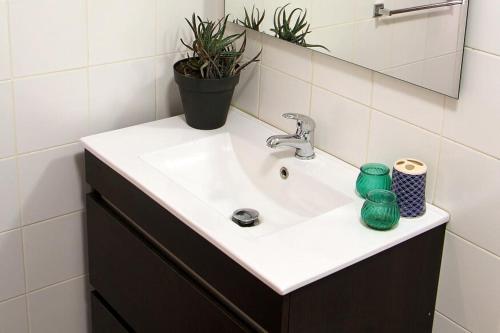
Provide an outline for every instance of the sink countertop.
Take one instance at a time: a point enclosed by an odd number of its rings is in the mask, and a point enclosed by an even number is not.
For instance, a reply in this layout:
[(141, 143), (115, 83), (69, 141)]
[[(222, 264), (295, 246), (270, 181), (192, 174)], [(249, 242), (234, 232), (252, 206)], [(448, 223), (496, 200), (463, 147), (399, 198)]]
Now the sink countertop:
[[(300, 167), (316, 169), (320, 163), (327, 161), (329, 167), (342, 176), (334, 187), (351, 199), (347, 203), (331, 211), (300, 223), (292, 224), (279, 231), (266, 233), (256, 237), (249, 237), (250, 229), (239, 227), (226, 216), (190, 191), (145, 161), (145, 155), (227, 132), (232, 124), (258, 129), (262, 138), (270, 134), (278, 134), (282, 132), (232, 107), (226, 127), (212, 131), (200, 131), (192, 129), (185, 123), (184, 117), (180, 116), (87, 137), (82, 139), (85, 148), (168, 210), (183, 222), (250, 272), (280, 295), (284, 295), (403, 242), (447, 222), (449, 218), (448, 213), (432, 205), (427, 204), (427, 213), (422, 217), (414, 219), (402, 218), (397, 228), (383, 232), (371, 230), (360, 221), (360, 211), (364, 200), (356, 196), (354, 190), (358, 169), (316, 149), (317, 159), (310, 161), (293, 160), (293, 149), (288, 149), (288, 161)], [(302, 194), (314, 196), (314, 192)], [(253, 143), (265, 145), (264, 141)], [(269, 149), (270, 154), (276, 152)], [(332, 178), (325, 176), (327, 181)]]

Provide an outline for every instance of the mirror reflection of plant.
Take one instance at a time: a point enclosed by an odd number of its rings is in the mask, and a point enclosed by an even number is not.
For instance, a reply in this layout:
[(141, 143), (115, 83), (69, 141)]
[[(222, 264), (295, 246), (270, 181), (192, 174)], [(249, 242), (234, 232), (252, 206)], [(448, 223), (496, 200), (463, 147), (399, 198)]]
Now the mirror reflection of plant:
[(265, 17), (265, 9), (261, 14), (259, 10), (259, 9), (254, 6), (253, 5), (251, 15), (249, 15), (247, 10), (244, 6), (245, 17), (243, 21), (239, 19), (238, 19), (233, 22), (241, 25), (247, 28), (260, 32), (260, 26), (262, 23)]
[[(206, 79), (220, 79), (237, 75), (250, 64), (257, 61), (260, 56), (261, 52), (247, 62), (241, 63), (242, 58), (245, 50), (247, 41), (246, 36), (246, 31), (236, 34), (225, 36), (227, 23), (229, 15), (217, 21), (208, 20), (204, 21), (200, 17), (193, 14), (190, 22), (186, 17), (186, 20), (189, 25), (194, 36), (192, 43), (188, 44), (181, 39), (182, 44), (188, 48), (192, 53), (184, 64), (181, 72), (186, 75)], [(238, 49), (235, 45), (240, 38), (244, 38), (241, 45)]]
[(270, 30), (275, 33), (275, 37), (309, 48), (315, 47), (322, 48), (329, 51), (325, 46), (317, 44), (308, 44), (306, 41), (306, 37), (310, 32), (311, 34), (310, 25), (306, 20), (307, 16), (307, 9), (295, 8), (287, 15), (287, 8), (290, 4), (289, 4), (276, 8), (274, 15), (274, 28)]

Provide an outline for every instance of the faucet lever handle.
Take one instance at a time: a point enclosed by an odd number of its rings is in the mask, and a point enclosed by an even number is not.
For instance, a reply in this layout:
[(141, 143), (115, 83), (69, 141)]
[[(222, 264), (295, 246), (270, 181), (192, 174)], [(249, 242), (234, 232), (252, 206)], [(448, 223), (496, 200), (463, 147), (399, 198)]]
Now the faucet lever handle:
[(282, 114), (282, 116), (287, 119), (297, 120), (297, 132), (303, 133), (304, 132), (306, 133), (313, 132), (316, 126), (315, 121), (310, 117), (302, 114), (296, 113), (286, 113)]

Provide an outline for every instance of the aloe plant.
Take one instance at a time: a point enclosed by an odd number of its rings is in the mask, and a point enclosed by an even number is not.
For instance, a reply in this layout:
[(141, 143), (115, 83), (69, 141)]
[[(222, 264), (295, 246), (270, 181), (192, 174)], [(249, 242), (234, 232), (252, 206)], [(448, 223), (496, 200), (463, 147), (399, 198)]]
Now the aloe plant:
[(310, 25), (307, 21), (307, 10), (299, 8), (294, 8), (288, 15), (287, 8), (290, 4), (286, 4), (286, 5), (276, 8), (274, 15), (274, 27), (270, 30), (275, 33), (275, 37), (282, 39), (301, 46), (311, 48), (315, 47), (322, 48), (329, 51), (325, 46), (316, 44), (308, 44), (306, 41), (306, 37), (310, 32)]
[(247, 10), (246, 7), (244, 8), (245, 16), (244, 20), (237, 19), (234, 23), (240, 24), (241, 25), (247, 28), (260, 32), (260, 26), (262, 23), (265, 17), (265, 9), (261, 14), (259, 10), (259, 9), (254, 6), (253, 5), (251, 15), (249, 15)]
[[(203, 20), (195, 14), (193, 14), (191, 20), (186, 20), (193, 34), (193, 41), (188, 44), (181, 38), (181, 43), (189, 49), (192, 53), (182, 64), (182, 68), (179, 69), (183, 74), (204, 79), (220, 79), (237, 75), (251, 63), (258, 61), (261, 52), (247, 62), (241, 63), (246, 46), (247, 41), (246, 36), (246, 30), (238, 34), (234, 34), (226, 36), (226, 28), (229, 15), (215, 21), (209, 20)], [(236, 42), (243, 37), (242, 45), (237, 49)]]

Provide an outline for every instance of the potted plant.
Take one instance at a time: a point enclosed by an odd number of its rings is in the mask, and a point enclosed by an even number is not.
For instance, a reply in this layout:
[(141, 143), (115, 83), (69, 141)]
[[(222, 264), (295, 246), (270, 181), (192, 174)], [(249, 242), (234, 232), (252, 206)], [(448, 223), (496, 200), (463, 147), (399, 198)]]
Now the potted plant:
[(277, 38), (308, 48), (322, 48), (329, 51), (325, 46), (317, 44), (309, 44), (306, 40), (307, 35), (311, 33), (310, 25), (307, 21), (307, 11), (300, 8), (294, 8), (288, 15), (287, 11), (287, 7), (291, 4), (287, 4), (283, 6), (276, 8), (274, 15), (274, 28), (271, 30)]
[[(175, 80), (179, 87), (182, 103), (188, 125), (197, 129), (209, 130), (221, 127), (225, 124), (235, 87), (239, 81), (241, 71), (250, 64), (257, 61), (261, 52), (247, 62), (241, 62), (246, 46), (246, 31), (226, 36), (226, 28), (229, 15), (217, 21), (204, 20), (193, 14), (191, 21), (187, 20), (193, 34), (193, 41), (189, 44), (180, 39), (192, 54), (174, 64), (174, 74)], [(236, 43), (242, 38), (241, 46), (237, 47)]]
[(251, 15), (249, 15), (247, 10), (245, 6), (244, 9), (244, 14), (245, 16), (243, 20), (239, 19), (235, 19), (234, 23), (238, 24), (248, 29), (254, 30), (258, 32), (260, 32), (260, 26), (264, 20), (265, 16), (265, 10), (261, 13), (259, 9), (254, 6), (253, 5)]

